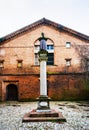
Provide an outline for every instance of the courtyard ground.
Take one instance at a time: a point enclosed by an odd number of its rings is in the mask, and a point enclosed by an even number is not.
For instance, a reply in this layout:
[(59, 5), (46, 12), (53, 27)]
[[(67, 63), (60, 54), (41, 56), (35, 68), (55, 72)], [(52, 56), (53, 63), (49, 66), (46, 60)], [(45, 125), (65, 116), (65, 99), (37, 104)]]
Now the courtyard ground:
[(50, 106), (51, 108), (56, 110), (62, 112), (63, 116), (66, 118), (67, 122), (62, 123), (46, 122), (38, 122), (22, 123), (22, 119), (26, 112), (27, 113), (29, 112), (33, 109), (37, 108), (37, 102), (10, 102), (0, 103), (0, 130), (89, 130), (89, 104), (88, 100), (87, 102), (73, 102), (65, 101), (63, 102), (60, 101), (56, 102), (50, 102)]

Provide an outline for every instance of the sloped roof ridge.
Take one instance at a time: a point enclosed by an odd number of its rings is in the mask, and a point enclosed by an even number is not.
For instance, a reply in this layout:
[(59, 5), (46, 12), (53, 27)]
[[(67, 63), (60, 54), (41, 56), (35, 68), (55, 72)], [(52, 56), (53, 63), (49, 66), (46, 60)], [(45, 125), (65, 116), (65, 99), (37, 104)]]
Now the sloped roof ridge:
[(49, 20), (45, 18), (43, 19), (47, 22), (45, 23), (51, 23), (49, 24), (57, 28), (65, 31), (71, 33), (76, 36), (79, 36), (87, 40), (89, 40), (89, 36), (74, 30), (75, 29), (71, 29), (63, 25), (57, 23)]
[(0, 38), (0, 43), (12, 38), (16, 36), (29, 30), (30, 29), (35, 28), (33, 27), (37, 26), (43, 22), (43, 19), (42, 19), (40, 20), (39, 20), (33, 23), (22, 28), (9, 34), (5, 36)]
[(89, 36), (86, 35), (81, 33), (69, 28), (57, 23), (52, 21), (45, 18), (43, 18), (31, 24), (20, 29), (16, 31), (1, 38), (0, 39), (0, 43), (1, 43), (10, 39), (11, 39), (16, 36), (25, 32), (38, 26), (42, 24), (46, 24), (47, 25), (52, 26), (57, 29), (60, 30), (62, 30), (72, 34), (75, 36), (77, 36), (85, 40), (89, 41)]

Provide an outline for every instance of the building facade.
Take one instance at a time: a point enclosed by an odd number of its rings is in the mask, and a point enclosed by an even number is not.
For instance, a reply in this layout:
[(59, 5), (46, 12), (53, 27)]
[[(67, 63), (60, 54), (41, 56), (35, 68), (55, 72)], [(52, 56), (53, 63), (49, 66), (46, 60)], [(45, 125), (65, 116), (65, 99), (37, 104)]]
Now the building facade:
[[(39, 36), (40, 38), (42, 32), (44, 33), (45, 37), (47, 37), (48, 38), (47, 43), (48, 59), (47, 64), (47, 77), (48, 91), (48, 95), (54, 100), (69, 100), (73, 98), (74, 99), (86, 99), (88, 98), (89, 90), (88, 88), (89, 84), (88, 80), (89, 62), (89, 36), (87, 36), (71, 29), (57, 23), (51, 21), (47, 19), (44, 18), (40, 20), (23, 28), (4, 37), (0, 38), (0, 99), (1, 101), (12, 100), (20, 100), (18, 101), (25, 100), (34, 100), (39, 96), (40, 86), (40, 80), (39, 76), (40, 72), (39, 59), (38, 55), (40, 43), (39, 42)], [(83, 80), (87, 77), (87, 81)], [(81, 98), (79, 98), (79, 95), (81, 95)], [(87, 88), (86, 86), (87, 83)]]

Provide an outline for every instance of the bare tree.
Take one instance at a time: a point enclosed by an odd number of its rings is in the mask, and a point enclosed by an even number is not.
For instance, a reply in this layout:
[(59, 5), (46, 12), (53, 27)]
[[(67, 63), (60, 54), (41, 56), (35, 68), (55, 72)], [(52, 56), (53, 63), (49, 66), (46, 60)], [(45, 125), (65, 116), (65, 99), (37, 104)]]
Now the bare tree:
[(81, 69), (83, 73), (84, 71), (89, 78), (88, 74), (89, 76), (89, 44), (85, 43), (86, 44), (79, 45), (76, 43), (74, 43), (73, 47), (75, 48), (79, 55), (81, 60), (81, 64), (80, 62), (81, 66)]

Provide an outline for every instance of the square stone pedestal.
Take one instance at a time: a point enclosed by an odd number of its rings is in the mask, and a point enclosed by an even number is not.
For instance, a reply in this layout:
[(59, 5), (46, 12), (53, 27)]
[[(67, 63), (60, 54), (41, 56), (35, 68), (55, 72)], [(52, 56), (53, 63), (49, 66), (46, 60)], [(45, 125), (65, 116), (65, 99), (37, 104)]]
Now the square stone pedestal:
[(46, 121), (59, 122), (66, 122), (66, 120), (63, 116), (61, 112), (58, 112), (52, 109), (50, 109), (49, 100), (51, 99), (47, 97), (49, 96), (41, 96), (37, 99), (38, 101), (38, 105), (37, 109), (35, 109), (28, 113), (23, 117), (22, 122), (42, 122)]
[(38, 106), (36, 110), (38, 112), (50, 112), (51, 110), (50, 111), (50, 106), (49, 102), (51, 99), (47, 96), (43, 96), (41, 95), (38, 99), (37, 97), (38, 102)]
[(45, 122), (43, 121), (47, 122), (45, 121), (49, 122), (48, 121), (54, 122), (58, 122), (58, 123), (62, 122), (66, 122), (66, 120), (63, 116), (61, 112), (57, 112), (54, 110), (50, 110), (50, 112), (37, 112), (37, 110), (35, 109), (25, 115), (22, 120), (22, 122)]
[(38, 101), (38, 105), (37, 109), (35, 109), (28, 113), (23, 117), (22, 122), (41, 122), (46, 121), (61, 122), (66, 122), (66, 120), (63, 116), (61, 112), (56, 112), (55, 110), (51, 109), (50, 108), (49, 101), (51, 99), (47, 97), (49, 96), (41, 96), (37, 99)]

